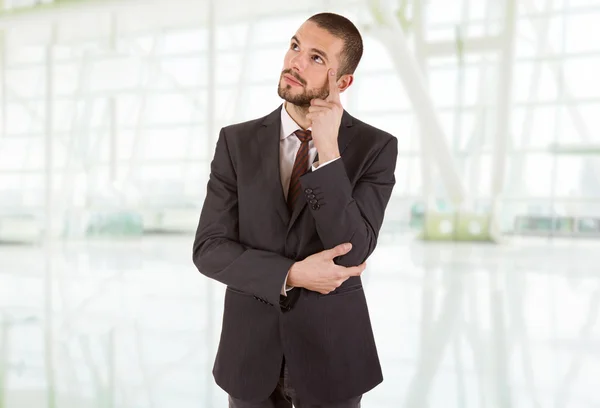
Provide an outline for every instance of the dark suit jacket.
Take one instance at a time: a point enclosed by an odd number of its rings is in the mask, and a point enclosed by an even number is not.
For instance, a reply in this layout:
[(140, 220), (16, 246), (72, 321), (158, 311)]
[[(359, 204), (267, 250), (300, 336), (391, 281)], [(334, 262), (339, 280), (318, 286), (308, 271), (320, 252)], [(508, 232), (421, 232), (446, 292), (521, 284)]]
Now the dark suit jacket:
[(395, 183), (394, 173), (397, 156), (397, 139), (391, 135), (357, 120), (344, 111), (338, 138), (341, 159), (301, 177), (302, 192), (291, 215), (285, 203), (280, 177), (280, 107), (264, 118), (222, 128), (220, 133), (211, 167), (206, 196), (193, 246), (193, 262), (201, 273), (227, 285), (220, 341), (213, 372), (217, 384), (233, 397), (248, 401), (264, 401), (276, 387), (284, 354), (292, 385), (301, 401), (323, 403), (344, 400), (365, 393), (383, 380), (366, 301), (360, 277), (350, 277), (335, 291), (325, 295), (302, 288), (295, 288), (288, 295), (296, 301), (288, 311), (280, 308), (280, 293), (287, 273), (294, 262), (344, 242), (351, 242), (354, 246), (349, 253), (335, 259), (336, 265), (355, 266), (366, 260), (375, 248), (384, 213)]

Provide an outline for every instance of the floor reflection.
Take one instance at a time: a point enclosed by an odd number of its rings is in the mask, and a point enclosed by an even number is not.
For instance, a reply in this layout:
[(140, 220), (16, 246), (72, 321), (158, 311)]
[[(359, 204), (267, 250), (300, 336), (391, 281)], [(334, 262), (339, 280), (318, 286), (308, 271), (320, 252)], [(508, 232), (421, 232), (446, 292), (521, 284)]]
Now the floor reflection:
[[(363, 398), (365, 408), (506, 407), (600, 407), (600, 395), (596, 390), (600, 373), (600, 295), (599, 244), (595, 241), (515, 239), (503, 246), (484, 244), (423, 243), (405, 236), (383, 236), (363, 278), (385, 378), (382, 384)], [(224, 288), (200, 275), (191, 263), (191, 237), (160, 237), (131, 240), (58, 244), (49, 249), (0, 245), (0, 408), (27, 407), (153, 407), (226, 407), (226, 394), (213, 383), (211, 370), (219, 336)]]

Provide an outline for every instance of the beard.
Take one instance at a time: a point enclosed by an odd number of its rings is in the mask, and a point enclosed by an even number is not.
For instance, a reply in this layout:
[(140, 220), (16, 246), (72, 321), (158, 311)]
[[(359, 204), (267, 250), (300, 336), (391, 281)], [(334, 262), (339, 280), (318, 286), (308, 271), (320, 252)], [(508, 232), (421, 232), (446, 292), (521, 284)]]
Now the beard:
[(326, 99), (329, 95), (329, 86), (326, 81), (323, 87), (309, 90), (305, 88), (301, 94), (294, 94), (292, 91), (293, 86), (285, 83), (282, 84), (284, 74), (288, 74), (305, 87), (307, 83), (301, 78), (298, 77), (295, 73), (290, 70), (286, 70), (281, 73), (278, 89), (278, 93), (279, 97), (292, 104), (298, 107), (306, 109), (311, 106), (310, 105), (311, 100), (316, 98), (321, 99)]

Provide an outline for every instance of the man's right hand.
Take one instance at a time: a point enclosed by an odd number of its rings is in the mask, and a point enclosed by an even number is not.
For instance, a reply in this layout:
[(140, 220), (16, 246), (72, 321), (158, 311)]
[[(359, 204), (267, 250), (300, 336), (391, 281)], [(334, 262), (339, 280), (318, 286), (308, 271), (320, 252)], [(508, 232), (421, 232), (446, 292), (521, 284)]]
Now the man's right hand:
[(343, 243), (331, 249), (314, 254), (301, 261), (294, 263), (290, 269), (287, 280), (287, 285), (295, 287), (301, 287), (324, 294), (327, 294), (339, 287), (347, 279), (352, 276), (360, 276), (366, 267), (366, 262), (354, 267), (347, 267), (336, 265), (333, 259), (349, 252), (352, 247), (352, 243)]

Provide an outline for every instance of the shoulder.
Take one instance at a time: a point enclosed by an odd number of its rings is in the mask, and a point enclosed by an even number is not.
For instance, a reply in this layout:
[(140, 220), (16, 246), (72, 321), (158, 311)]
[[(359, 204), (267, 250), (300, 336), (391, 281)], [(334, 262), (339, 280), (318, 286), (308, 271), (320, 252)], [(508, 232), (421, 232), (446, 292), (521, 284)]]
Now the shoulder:
[(222, 133), (226, 134), (228, 138), (233, 137), (253, 137), (260, 128), (267, 125), (280, 121), (281, 113), (281, 106), (280, 106), (272, 112), (262, 117), (229, 125), (222, 128)]
[(390, 133), (365, 122), (351, 116), (352, 123), (353, 127), (357, 127), (357, 132), (361, 135), (366, 139), (368, 139), (369, 143), (373, 145), (384, 146), (390, 143), (397, 144), (397, 138)]
[(223, 131), (228, 135), (235, 135), (244, 134), (254, 129), (258, 129), (266, 118), (267, 116), (260, 118), (232, 124), (223, 127)]

